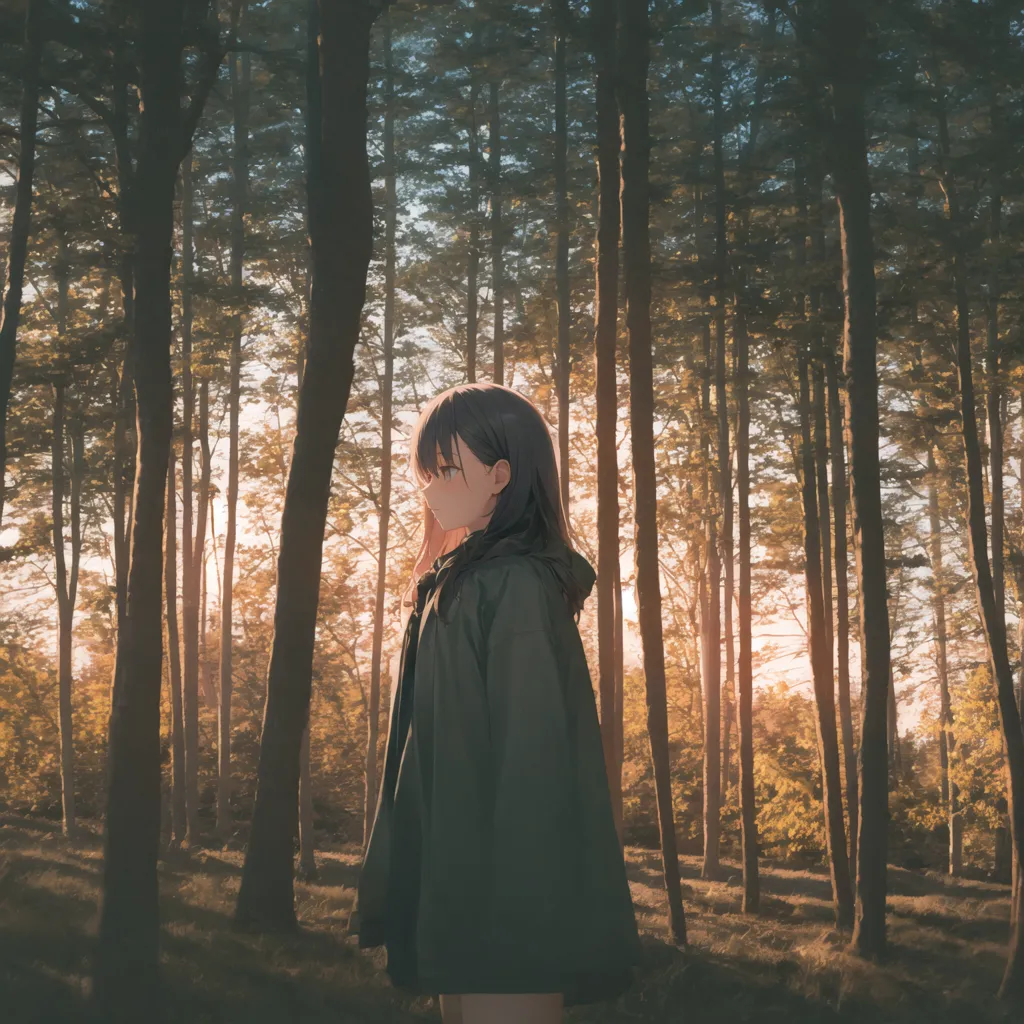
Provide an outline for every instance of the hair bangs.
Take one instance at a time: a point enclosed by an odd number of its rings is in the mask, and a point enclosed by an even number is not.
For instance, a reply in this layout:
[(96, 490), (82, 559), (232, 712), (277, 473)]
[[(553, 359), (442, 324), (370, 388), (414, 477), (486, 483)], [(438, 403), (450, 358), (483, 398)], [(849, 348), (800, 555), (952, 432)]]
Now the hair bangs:
[(441, 400), (427, 407), (412, 439), (413, 456), (412, 461), (413, 471), (416, 481), (421, 487), (427, 484), (431, 476), (438, 476), (438, 449), (446, 463), (457, 464), (454, 455), (453, 437), (457, 434), (452, 394), (441, 395)]

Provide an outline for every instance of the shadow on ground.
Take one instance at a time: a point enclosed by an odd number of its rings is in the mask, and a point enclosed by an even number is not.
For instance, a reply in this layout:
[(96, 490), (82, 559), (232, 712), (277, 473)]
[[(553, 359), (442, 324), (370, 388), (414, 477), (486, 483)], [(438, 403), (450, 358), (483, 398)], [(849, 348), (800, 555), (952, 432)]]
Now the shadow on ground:
[[(738, 865), (724, 864), (719, 879), (701, 880), (699, 858), (680, 858), (691, 948), (684, 951), (667, 942), (660, 856), (630, 847), (628, 869), (646, 954), (634, 987), (616, 1002), (570, 1008), (565, 1024), (600, 1024), (630, 1021), (699, 1024), (825, 1024), (937, 1024), (1005, 1022), (1019, 1019), (993, 999), (1002, 971), (1008, 933), (1009, 887), (953, 880), (890, 868), (889, 960), (869, 965), (845, 952), (848, 936), (834, 930), (829, 877), (823, 872), (766, 867), (761, 874), (761, 906), (758, 915), (741, 914), (742, 880)], [(230, 923), (243, 860), (240, 851), (170, 851), (160, 860), (164, 1024), (327, 1024), (441, 1021), (431, 999), (415, 1000), (392, 989), (384, 973), (384, 950), (359, 951), (343, 929), (358, 876), (358, 851), (345, 847), (322, 852), (315, 881), (296, 883), (296, 901), (304, 929), (288, 939), (235, 932)], [(95, 949), (102, 852), (95, 835), (75, 843), (18, 822), (0, 822), (0, 1001), (4, 1019), (43, 1024), (84, 1024), (89, 971)]]

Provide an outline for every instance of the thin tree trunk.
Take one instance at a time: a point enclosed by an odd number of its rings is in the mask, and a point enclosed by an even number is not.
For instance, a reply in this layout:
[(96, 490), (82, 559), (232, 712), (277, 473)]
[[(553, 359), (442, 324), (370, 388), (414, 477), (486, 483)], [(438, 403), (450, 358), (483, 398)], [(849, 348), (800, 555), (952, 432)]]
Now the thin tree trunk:
[(394, 120), (394, 76), (391, 17), (389, 13), (384, 15), (385, 107), (384, 122), (385, 232), (385, 277), (383, 353), (384, 371), (381, 386), (381, 453), (380, 512), (378, 526), (377, 576), (372, 646), (367, 741), (365, 760), (365, 784), (362, 846), (365, 851), (369, 841), (379, 788), (377, 752), (379, 742), (382, 653), (392, 481), (392, 418), (394, 367), (394, 331), (396, 252), (396, 219), (397, 213)]
[[(1003, 421), (1001, 414), (1003, 394), (1000, 378), (999, 300), (1000, 286), (999, 277), (994, 264), (990, 268), (986, 300), (986, 363), (987, 389), (986, 400), (989, 437), (989, 462), (992, 530), (991, 545), (993, 583), (998, 616), (1005, 621), (1004, 522)], [(1001, 229), (1001, 182), (997, 173), (991, 187), (989, 198), (990, 229), (989, 236), (993, 249), (998, 251)], [(990, 118), (993, 135), (997, 137), (1005, 130), (999, 104), (995, 77), (991, 75), (989, 84), (990, 100)], [(993, 28), (998, 37), (1006, 38), (1009, 28), (1004, 15), (993, 20)]]
[(940, 711), (939, 732), (942, 802), (947, 811), (950, 839), (948, 873), (956, 878), (962, 871), (962, 848), (954, 840), (956, 833), (953, 817), (959, 813), (959, 788), (949, 775), (950, 760), (955, 748), (954, 723), (951, 707), (947, 659), (945, 589), (940, 513), (938, 491), (938, 472), (935, 456), (935, 447), (931, 446), (928, 453), (928, 487), (930, 531), (929, 544), (932, 575), (932, 600), (935, 635), (936, 664), (940, 690)]
[[(245, 244), (244, 216), (248, 206), (248, 129), (250, 97), (250, 53), (245, 52), (231, 59), (232, 96), (234, 109), (233, 204), (231, 223), (231, 268), (232, 286), (238, 305), (231, 327), (229, 382), (229, 444), (227, 502), (220, 609), (221, 622), (218, 709), (218, 781), (216, 815), (217, 833), (222, 842), (227, 842), (232, 833), (231, 788), (231, 705), (233, 685), (233, 590), (238, 490), (241, 347), (243, 328), (241, 309), (244, 303), (243, 277)], [(247, 2), (235, 3), (232, 13), (233, 35), (237, 35), (246, 14)]]
[(504, 385), (504, 287), (502, 213), (501, 192), (502, 183), (501, 166), (501, 135), (499, 89), (499, 81), (493, 78), (489, 85), (489, 170), (491, 194), (491, 215), (490, 219), (491, 237), (493, 324), (493, 382)]
[(887, 741), (890, 775), (890, 784), (893, 789), (897, 787), (902, 771), (902, 766), (898, 728), (898, 711), (895, 692), (894, 671), (890, 662), (887, 698)]
[(184, 742), (185, 751), (186, 847), (197, 843), (199, 834), (198, 811), (198, 685), (199, 572), (194, 550), (193, 521), (193, 453), (195, 398), (192, 359), (192, 294), (194, 278), (192, 151), (190, 150), (182, 165), (182, 201), (181, 205), (182, 239), (181, 333), (182, 337), (183, 388), (182, 521), (182, 564), (183, 685), (182, 690)]
[(752, 611), (751, 588), (750, 479), (749, 339), (747, 334), (745, 300), (741, 290), (737, 295), (734, 316), (734, 340), (736, 355), (735, 385), (738, 416), (736, 439), (737, 463), (737, 499), (739, 526), (738, 550), (739, 568), (739, 657), (738, 672), (740, 795), (744, 894), (742, 904), (743, 914), (758, 913), (760, 896), (753, 754), (752, 703)]
[(817, 493), (817, 507), (820, 538), (821, 590), (823, 602), (823, 666), (827, 684), (831, 692), (835, 693), (834, 665), (833, 660), (834, 647), (832, 587), (832, 549), (831, 522), (828, 477), (828, 444), (825, 386), (823, 368), (820, 360), (815, 359), (812, 367), (813, 383), (813, 439)]
[[(952, 235), (952, 266), (956, 304), (958, 390), (968, 489), (967, 511), (968, 547), (974, 575), (977, 598), (988, 649), (991, 670), (996, 686), (1008, 776), (1008, 807), (1014, 856), (1020, 860), (1024, 847), (1024, 734), (1014, 692), (1013, 675), (1008, 653), (1005, 620), (1000, 614), (995, 582), (989, 560), (984, 498), (983, 468), (976, 415), (965, 260), (966, 256), (957, 188), (948, 164), (950, 144), (942, 86), (936, 74), (940, 180), (946, 200), (946, 212)], [(1011, 926), (1007, 963), (999, 990), (1000, 999), (1019, 1001), (1024, 997), (1024, 937), (1019, 913)]]
[(317, 880), (318, 874), (315, 856), (315, 840), (313, 824), (313, 811), (310, 754), (310, 727), (308, 721), (303, 734), (300, 751), (299, 800), (299, 862), (296, 875), (303, 881), (311, 882)]
[[(735, 682), (732, 616), (733, 588), (733, 519), (729, 414), (726, 383), (726, 309), (728, 252), (726, 230), (727, 203), (725, 189), (723, 146), (724, 122), (722, 95), (724, 87), (722, 60), (722, 0), (712, 2), (712, 22), (715, 39), (712, 55), (713, 103), (713, 149), (716, 233), (715, 276), (716, 301), (715, 312), (716, 339), (715, 384), (718, 425), (718, 499), (722, 514), (719, 552), (724, 576), (721, 613), (725, 642), (725, 685), (723, 694), (720, 802), (728, 792), (730, 765), (730, 731), (733, 714), (732, 699)], [(711, 637), (716, 651), (720, 651), (720, 636)], [(718, 589), (715, 585), (713, 601), (718, 602)]]
[(614, 81), (616, 54), (616, 0), (595, 0), (591, 13), (595, 54), (595, 71), (598, 198), (596, 253), (594, 360), (596, 383), (597, 487), (598, 558), (597, 575), (599, 684), (601, 731), (606, 769), (619, 841), (623, 844), (621, 759), (618, 736), (621, 731), (621, 710), (617, 710), (619, 659), (616, 638), (616, 615), (620, 606), (618, 590), (619, 564), (619, 507), (617, 449), (617, 383), (618, 249), (620, 230), (619, 120)]
[[(825, 288), (815, 280), (810, 288), (813, 340), (811, 369), (812, 373), (813, 430), (820, 542), (824, 623), (824, 653), (830, 687), (834, 690), (834, 636), (831, 520), (828, 477), (829, 445), (836, 443), (837, 438), (828, 436), (824, 363), (826, 346), (825, 329)], [(819, 266), (826, 266), (827, 258), (822, 195), (824, 170), (816, 148), (811, 163), (811, 193), (809, 233), (814, 261)]]
[[(734, 303), (734, 385), (737, 409), (736, 433), (739, 585), (738, 608), (739, 646), (736, 702), (738, 707), (739, 775), (742, 836), (743, 884), (742, 912), (750, 914), (758, 913), (760, 896), (753, 749), (752, 704), (752, 602), (751, 594), (750, 469), (749, 337), (747, 327), (747, 284), (745, 268), (741, 265), (737, 270)], [(758, 64), (747, 144), (740, 155), (741, 193), (746, 195), (753, 186), (750, 173), (763, 116), (764, 94), (768, 77), (768, 62), (762, 59)], [(741, 214), (738, 249), (744, 251), (749, 241), (750, 212), (748, 207)], [(772, 6), (765, 27), (765, 38), (768, 43), (775, 38), (777, 13)]]
[(558, 434), (561, 497), (564, 514), (569, 517), (569, 461), (570, 320), (569, 239), (569, 221), (567, 187), (567, 151), (568, 147), (567, 106), (566, 40), (570, 17), (568, 0), (553, 0), (553, 13), (555, 29), (554, 61), (555, 95), (554, 169), (555, 173), (556, 239), (557, 375), (556, 387), (559, 411)]
[(613, 773), (610, 779), (611, 792), (613, 797), (613, 814), (620, 839), (620, 850), (624, 849), (622, 775), (624, 763), (624, 645), (621, 582), (621, 564), (617, 561), (613, 564), (614, 576), (614, 683), (615, 687), (613, 711), (614, 719), (614, 758)]
[(173, 439), (169, 447), (165, 541), (165, 589), (171, 713), (172, 753), (172, 845), (177, 848), (185, 842), (186, 818), (184, 752), (181, 694), (181, 664), (177, 601), (178, 600), (176, 484), (176, 463)]
[(159, 920), (157, 869), (160, 829), (160, 700), (162, 659), (163, 537), (166, 485), (172, 429), (170, 260), (172, 250), (174, 181), (224, 53), (218, 45), (204, 52), (199, 62), (200, 75), (187, 110), (180, 105), (181, 57), (185, 38), (183, 4), (145, 4), (139, 8), (137, 46), (141, 88), (140, 156), (136, 192), (138, 203), (134, 340), (138, 441), (131, 553), (124, 628), (118, 634), (108, 745), (108, 772), (102, 905), (93, 980), (93, 1008), (98, 1018), (110, 1020), (153, 1020), (159, 1004)]
[(706, 560), (700, 583), (701, 588), (700, 601), (701, 674), (703, 685), (704, 756), (703, 769), (703, 820), (704, 842), (702, 878), (716, 878), (720, 867), (720, 826), (721, 792), (720, 787), (721, 729), (720, 632), (719, 596), (720, 566), (718, 554), (716, 517), (713, 510), (716, 502), (710, 451), (710, 380), (712, 371), (711, 334), (710, 324), (706, 319), (703, 325), (704, 356), (701, 395), (701, 441), (703, 472), (704, 523)]
[(476, 383), (478, 330), (480, 240), (479, 191), (480, 168), (477, 111), (479, 85), (474, 76), (470, 81), (468, 176), (469, 182), (470, 204), (469, 246), (467, 256), (467, 347), (466, 351), (467, 379), (469, 383)]
[(122, 295), (123, 321), (125, 332), (120, 370), (115, 379), (114, 406), (116, 410), (113, 433), (114, 467), (113, 473), (115, 582), (118, 631), (123, 627), (127, 596), (133, 493), (132, 489), (135, 473), (135, 446), (132, 442), (135, 423), (135, 405), (132, 342), (134, 331), (134, 211), (134, 182), (135, 176), (129, 132), (128, 94), (135, 86), (129, 79), (133, 71), (125, 55), (128, 43), (126, 24), (127, 12), (120, 4), (115, 10), (117, 19), (113, 74), (113, 115), (110, 122), (116, 162), (118, 186), (117, 205), (119, 222), (118, 231), (123, 243), (119, 248), (118, 272)]
[(849, 828), (848, 851), (851, 882), (857, 880), (857, 862), (859, 814), (857, 756), (851, 701), (849, 661), (849, 616), (847, 526), (846, 510), (848, 491), (843, 441), (844, 435), (843, 411), (839, 393), (838, 376), (834, 352), (830, 345), (825, 348), (824, 359), (828, 397), (829, 431), (831, 442), (832, 496), (836, 601), (836, 659), (840, 726), (842, 735)]
[(683, 947), (687, 942), (685, 918), (682, 901), (672, 799), (668, 738), (666, 686), (659, 575), (655, 460), (654, 456), (652, 340), (650, 318), (651, 286), (651, 259), (649, 229), (649, 168), (650, 146), (647, 82), (649, 58), (649, 21), (647, 1), (618, 0), (619, 27), (618, 83), (622, 133), (622, 221), (623, 261), (630, 360), (630, 419), (635, 487), (636, 527), (635, 531), (636, 583), (647, 695), (647, 722), (656, 789), (663, 865), (668, 901), (670, 939)]
[(43, 48), (42, 21), (44, 6), (41, 0), (27, 0), (25, 7), (24, 57), (19, 132), (18, 171), (6, 273), (0, 310), (0, 528), (2, 528), (6, 496), (6, 465), (7, 459), (6, 422), (13, 379), (17, 334), (20, 317), (26, 259), (31, 231), (32, 194), (40, 86), (39, 75)]
[[(64, 528), (64, 450), (66, 383), (63, 377), (54, 384), (54, 406), (52, 428), (51, 467), (52, 497), (52, 533), (58, 613), (58, 687), (61, 789), (62, 793), (62, 827), (64, 836), (73, 837), (76, 833), (74, 786), (74, 756), (72, 710), (72, 634), (78, 570), (77, 556), (73, 555), (70, 582), (66, 562)], [(72, 494), (72, 517), (78, 519), (77, 493)], [(64, 296), (67, 290), (66, 275), (59, 286)], [(60, 334), (64, 334), (64, 316), (60, 315)], [(80, 486), (73, 478), (72, 487), (76, 493)], [(73, 526), (73, 548), (74, 534), (79, 531)]]
[(831, 673), (827, 670), (822, 571), (821, 531), (818, 519), (817, 475), (812, 437), (807, 354), (802, 350), (798, 355), (800, 389), (799, 404), (802, 449), (801, 474), (804, 521), (805, 572), (808, 601), (808, 638), (817, 713), (816, 728), (820, 763), (827, 849), (837, 926), (846, 929), (854, 924), (854, 905), (846, 847), (846, 832), (843, 812), (834, 693)]
[(849, 450), (856, 561), (864, 651), (862, 692), (864, 703), (859, 764), (860, 820), (857, 863), (856, 917), (850, 949), (866, 957), (880, 956), (886, 949), (886, 883), (888, 808), (886, 741), (886, 704), (890, 657), (890, 639), (886, 587), (884, 539), (881, 505), (874, 261), (864, 107), (867, 20), (865, 10), (854, 0), (836, 0), (825, 13), (823, 46), (817, 54), (830, 87), (829, 159), (839, 207), (843, 258), (844, 326), (844, 362), (847, 444)]
[(319, 57), (311, 57), (320, 74), (310, 76), (309, 112), (314, 126), (307, 181), (313, 278), (308, 359), (299, 396), (296, 434), (282, 519), (274, 629), (253, 819), (235, 918), (238, 924), (263, 930), (294, 929), (293, 844), (296, 834), (302, 735), (307, 725), (323, 542), (334, 454), (353, 379), (353, 352), (358, 341), (372, 242), (372, 202), (366, 143), (370, 32), (378, 8), (363, 0), (343, 8), (329, 3), (310, 4), (310, 37), (318, 43)]

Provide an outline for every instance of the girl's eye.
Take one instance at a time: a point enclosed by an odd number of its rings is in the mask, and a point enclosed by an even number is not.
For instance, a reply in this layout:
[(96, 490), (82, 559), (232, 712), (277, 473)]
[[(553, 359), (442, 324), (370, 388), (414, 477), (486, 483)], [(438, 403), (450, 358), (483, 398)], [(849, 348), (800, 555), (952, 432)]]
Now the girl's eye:
[(444, 479), (449, 480), (453, 477), (446, 475), (450, 470), (453, 474), (458, 472), (458, 467), (454, 466), (445, 466), (441, 468), (441, 473), (444, 475)]

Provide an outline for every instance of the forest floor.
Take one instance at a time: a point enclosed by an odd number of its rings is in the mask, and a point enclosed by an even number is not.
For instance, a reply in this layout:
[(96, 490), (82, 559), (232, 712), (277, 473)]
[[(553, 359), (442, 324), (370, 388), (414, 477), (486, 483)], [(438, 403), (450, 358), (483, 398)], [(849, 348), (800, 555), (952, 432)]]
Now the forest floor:
[[(975, 1024), (1020, 1019), (994, 999), (1004, 966), (1009, 928), (1009, 887), (889, 867), (888, 931), (891, 953), (886, 964), (866, 963), (842, 950), (848, 937), (834, 930), (829, 877), (824, 871), (761, 868), (762, 912), (753, 917), (740, 914), (741, 872), (738, 864), (725, 861), (722, 882), (700, 879), (700, 857), (680, 857), (690, 950), (683, 952), (667, 942), (660, 854), (627, 846), (628, 873), (647, 958), (633, 989), (614, 1003), (568, 1008), (564, 1023), (663, 1022), (702, 1024), (846, 1022), (853, 1024)], [(314, 883), (296, 883), (297, 910), (304, 932), (286, 940), (233, 932), (231, 920), (243, 860), (240, 850), (197, 849), (161, 860), (162, 954), (168, 1024), (330, 1024), (441, 1021), (432, 999), (412, 999), (392, 989), (384, 972), (384, 950), (359, 950), (344, 931), (359, 866), (358, 846), (318, 850), (319, 879)], [(97, 923), (103, 846), (94, 831), (73, 845), (45, 826), (0, 817), (0, 1006), (7, 1021), (73, 1024), (81, 1019)]]

